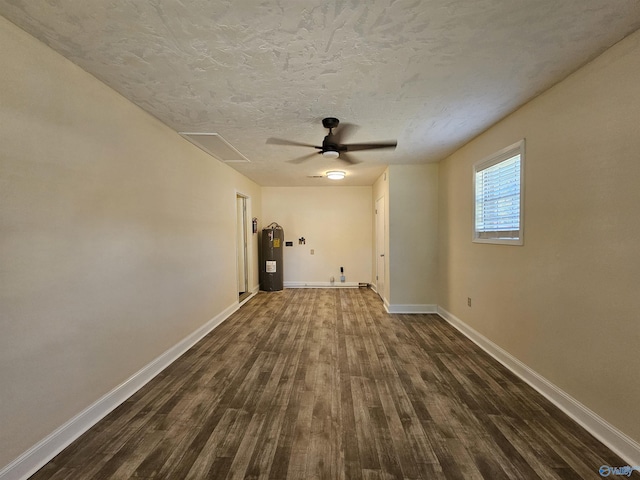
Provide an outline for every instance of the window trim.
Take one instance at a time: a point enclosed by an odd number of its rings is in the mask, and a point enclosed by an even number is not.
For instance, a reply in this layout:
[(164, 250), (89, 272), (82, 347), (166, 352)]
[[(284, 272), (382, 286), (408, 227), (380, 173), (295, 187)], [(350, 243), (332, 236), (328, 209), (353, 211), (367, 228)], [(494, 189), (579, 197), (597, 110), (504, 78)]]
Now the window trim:
[[(512, 245), (517, 245), (522, 246), (524, 243), (524, 189), (525, 139), (523, 139), (503, 149), (482, 159), (473, 164), (472, 185), (472, 242), (477, 243)], [(511, 239), (507, 238), (480, 238), (478, 234), (482, 233), (476, 231), (476, 176), (478, 172), (484, 170), (500, 163), (518, 154), (520, 155), (520, 189), (519, 222), (518, 238)]]

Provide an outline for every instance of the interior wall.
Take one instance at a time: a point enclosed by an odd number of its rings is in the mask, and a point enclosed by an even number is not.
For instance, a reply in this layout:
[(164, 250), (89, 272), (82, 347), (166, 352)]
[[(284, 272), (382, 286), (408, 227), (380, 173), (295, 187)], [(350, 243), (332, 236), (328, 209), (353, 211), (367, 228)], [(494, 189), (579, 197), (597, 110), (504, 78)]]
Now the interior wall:
[[(444, 308), (547, 379), (633, 439), (640, 442), (640, 384), (637, 380), (640, 363), (640, 335), (638, 281), (640, 274), (640, 224), (637, 220), (640, 200), (638, 151), (640, 146), (640, 32), (635, 33), (550, 90), (541, 95), (455, 153), (440, 165), (440, 209), (439, 240), (441, 292), (440, 303)], [(472, 163), (522, 139), (526, 139), (524, 218), (524, 246), (472, 244)], [(467, 297), (472, 297), (472, 307), (467, 307)]]
[[(284, 247), (283, 256), (284, 270), (283, 274), (285, 286), (315, 286), (330, 285), (330, 278), (334, 277), (336, 286), (340, 286), (340, 266), (344, 267), (345, 284), (372, 283), (372, 270), (371, 263), (373, 243), (372, 234), (372, 187), (343, 187), (262, 187), (262, 222), (265, 227), (274, 221), (283, 227), (286, 241), (292, 241), (294, 246)], [(301, 237), (305, 238), (306, 243), (302, 245), (298, 244)]]
[(438, 299), (438, 164), (424, 164), (420, 165), (390, 165), (389, 170), (389, 199), (388, 203), (389, 219), (389, 305), (402, 309), (429, 305), (436, 307)]
[[(236, 190), (251, 196), (252, 209), (260, 212), (260, 187), (203, 152), (89, 75), (0, 16), (0, 226), (0, 392), (0, 466), (4, 466), (200, 327), (237, 302), (235, 254), (228, 255), (236, 233)], [(257, 260), (257, 237), (253, 236), (252, 252)], [(255, 267), (253, 285), (259, 283)]]

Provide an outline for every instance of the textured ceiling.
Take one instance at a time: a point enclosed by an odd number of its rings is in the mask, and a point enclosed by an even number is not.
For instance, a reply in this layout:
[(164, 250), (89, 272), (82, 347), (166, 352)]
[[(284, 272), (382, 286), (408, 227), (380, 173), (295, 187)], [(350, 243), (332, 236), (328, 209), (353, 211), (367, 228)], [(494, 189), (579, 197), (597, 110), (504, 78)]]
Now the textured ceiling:
[[(636, 0), (255, 0), (0, 0), (0, 13), (156, 117), (178, 132), (217, 132), (251, 161), (230, 165), (262, 185), (326, 185), (331, 180), (306, 178), (338, 167), (348, 172), (344, 185), (371, 185), (386, 165), (438, 161), (524, 103), (562, 79), (640, 26), (640, 2)], [(361, 126), (347, 141), (358, 142), (398, 139), (397, 150), (353, 153), (362, 163), (351, 165), (318, 156), (299, 164), (287, 162), (310, 152), (308, 148), (265, 145), (270, 136), (319, 145), (326, 132), (320, 121), (327, 115)]]

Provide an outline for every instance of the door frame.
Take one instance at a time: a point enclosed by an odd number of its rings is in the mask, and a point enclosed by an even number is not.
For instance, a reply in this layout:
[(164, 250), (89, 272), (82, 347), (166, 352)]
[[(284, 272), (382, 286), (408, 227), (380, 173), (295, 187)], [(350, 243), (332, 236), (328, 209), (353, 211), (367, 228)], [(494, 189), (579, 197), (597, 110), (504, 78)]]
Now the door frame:
[[(249, 215), (250, 197), (236, 190), (235, 196), (236, 216), (236, 288), (238, 296), (238, 301), (241, 303), (246, 300), (251, 296), (251, 289), (250, 280), (252, 277), (253, 271), (251, 262), (250, 235)], [(240, 286), (243, 277), (244, 279), (244, 285)]]

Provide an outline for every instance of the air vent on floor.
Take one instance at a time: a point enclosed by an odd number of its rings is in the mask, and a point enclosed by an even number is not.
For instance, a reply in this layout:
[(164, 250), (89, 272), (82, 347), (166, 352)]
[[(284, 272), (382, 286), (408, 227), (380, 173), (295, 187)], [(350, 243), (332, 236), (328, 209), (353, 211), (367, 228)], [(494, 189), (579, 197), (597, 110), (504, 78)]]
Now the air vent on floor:
[(249, 162), (249, 160), (217, 133), (202, 133), (180, 132), (180, 135), (207, 153), (226, 163), (230, 163)]

